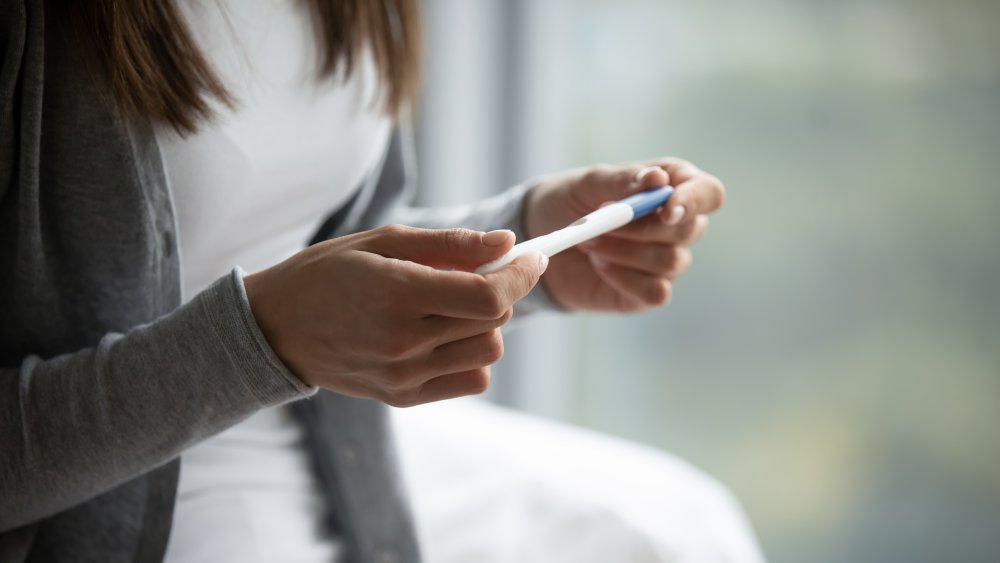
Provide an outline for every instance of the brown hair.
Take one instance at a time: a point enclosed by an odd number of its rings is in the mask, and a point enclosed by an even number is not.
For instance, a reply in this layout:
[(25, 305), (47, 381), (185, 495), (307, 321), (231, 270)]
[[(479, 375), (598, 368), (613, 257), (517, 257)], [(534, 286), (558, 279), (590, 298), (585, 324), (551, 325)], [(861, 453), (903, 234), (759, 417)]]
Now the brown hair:
[[(54, 15), (68, 24), (78, 38), (89, 44), (99, 71), (106, 76), (113, 97), (126, 111), (169, 124), (181, 133), (191, 133), (212, 114), (209, 98), (215, 98), (232, 107), (235, 101), (197, 46), (174, 0), (71, 0), (59, 3)], [(347, 77), (354, 71), (362, 48), (368, 43), (379, 71), (384, 109), (395, 118), (405, 102), (413, 100), (419, 85), (421, 50), (421, 32), (418, 0), (308, 0), (313, 14), (321, 56), (320, 78), (331, 78), (342, 63)]]

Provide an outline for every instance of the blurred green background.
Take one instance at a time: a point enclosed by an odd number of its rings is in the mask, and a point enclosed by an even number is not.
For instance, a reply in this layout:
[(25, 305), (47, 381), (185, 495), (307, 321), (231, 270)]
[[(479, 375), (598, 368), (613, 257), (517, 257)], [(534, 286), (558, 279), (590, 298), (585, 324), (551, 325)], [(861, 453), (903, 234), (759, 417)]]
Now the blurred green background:
[[(590, 315), (545, 319), (545, 328), (521, 338), (525, 351), (508, 350), (497, 400), (663, 448), (691, 461), (729, 485), (743, 503), (771, 562), (910, 561), (1000, 561), (1000, 234), (997, 166), (1000, 161), (1000, 1), (915, 1), (555, 0), (453, 3), (429, 0), (429, 84), (421, 126), (423, 146), (450, 134), (454, 143), (487, 145), (486, 154), (466, 158), (501, 184), (527, 175), (596, 162), (620, 162), (671, 154), (686, 157), (725, 180), (730, 198), (697, 248), (692, 270), (678, 282), (670, 307), (639, 316)], [(454, 169), (454, 151), (421, 148), (426, 181), (447, 185)], [(501, 46), (486, 57), (456, 58), (463, 40)], [(550, 346), (561, 353), (556, 366), (531, 361)], [(469, 10), (481, 12), (485, 37), (453, 26), (473, 27)], [(468, 83), (448, 85), (447, 76), (462, 76), (470, 68)], [(472, 110), (460, 105), (471, 96), (480, 102)]]

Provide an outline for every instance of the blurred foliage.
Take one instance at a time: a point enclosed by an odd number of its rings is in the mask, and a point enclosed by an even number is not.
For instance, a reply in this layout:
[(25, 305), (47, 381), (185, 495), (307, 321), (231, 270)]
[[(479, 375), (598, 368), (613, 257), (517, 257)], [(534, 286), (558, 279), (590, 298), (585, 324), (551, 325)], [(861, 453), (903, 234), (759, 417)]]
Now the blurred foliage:
[(574, 370), (581, 375), (574, 406), (575, 421), (655, 445), (690, 459), (731, 486), (743, 502), (772, 561), (1000, 561), (1000, 339), (1000, 192), (995, 175), (1000, 158), (1000, 1), (855, 1), (587, 1), (573, 11), (574, 51), (574, 160), (581, 163), (675, 154), (691, 159), (727, 182), (729, 201), (698, 248), (692, 270), (677, 284), (672, 305), (633, 319), (594, 315), (572, 325), (580, 344)]

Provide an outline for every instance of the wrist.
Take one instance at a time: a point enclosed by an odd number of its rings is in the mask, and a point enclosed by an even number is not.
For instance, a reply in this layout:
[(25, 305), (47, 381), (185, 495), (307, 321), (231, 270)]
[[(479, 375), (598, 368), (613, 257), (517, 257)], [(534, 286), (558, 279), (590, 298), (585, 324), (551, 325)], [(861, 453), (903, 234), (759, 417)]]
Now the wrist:
[[(262, 404), (277, 404), (315, 391), (287, 367), (267, 340), (252, 310), (245, 282), (249, 276), (238, 267), (233, 269), (227, 277), (218, 281), (196, 297), (203, 304), (205, 313), (215, 329), (212, 333), (218, 337), (225, 352), (219, 355), (230, 363)], [(251, 290), (260, 295), (259, 285), (251, 282)], [(294, 396), (286, 394), (290, 390)]]
[(280, 332), (277, 328), (277, 320), (271, 308), (268, 304), (268, 288), (267, 270), (244, 276), (243, 282), (252, 317), (266, 343), (278, 360), (294, 375), (302, 382), (310, 385), (295, 368), (290, 361), (283, 348), (280, 337)]
[(539, 198), (544, 188), (544, 182), (539, 182), (526, 191), (522, 199), (520, 215), (524, 239), (517, 242), (523, 242), (544, 234), (544, 230), (539, 220), (537, 210)]

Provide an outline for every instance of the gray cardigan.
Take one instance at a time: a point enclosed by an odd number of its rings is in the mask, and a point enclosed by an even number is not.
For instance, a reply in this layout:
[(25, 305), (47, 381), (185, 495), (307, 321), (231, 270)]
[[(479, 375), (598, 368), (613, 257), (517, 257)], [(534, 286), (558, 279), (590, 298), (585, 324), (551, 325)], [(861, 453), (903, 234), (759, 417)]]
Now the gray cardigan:
[[(174, 215), (159, 152), (150, 124), (121, 114), (100, 82), (84, 69), (80, 55), (60, 33), (46, 33), (45, 0), (0, 0), (0, 561), (160, 561), (168, 539), (181, 453), (184, 449), (235, 424), (261, 408), (293, 401), (293, 411), (305, 427), (314, 466), (328, 500), (329, 524), (343, 539), (349, 561), (419, 560), (419, 552), (398, 471), (385, 405), (308, 388), (284, 367), (263, 338), (251, 314), (238, 269), (181, 306)], [(412, 186), (412, 154), (408, 135), (396, 130), (382, 164), (346, 206), (331, 214), (316, 240), (394, 222), (420, 226), (464, 226), (477, 229), (510, 228), (520, 236), (520, 207), (527, 184), (473, 206), (426, 210), (407, 207)], [(550, 304), (538, 290), (519, 304), (518, 314)]]

